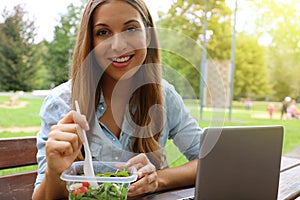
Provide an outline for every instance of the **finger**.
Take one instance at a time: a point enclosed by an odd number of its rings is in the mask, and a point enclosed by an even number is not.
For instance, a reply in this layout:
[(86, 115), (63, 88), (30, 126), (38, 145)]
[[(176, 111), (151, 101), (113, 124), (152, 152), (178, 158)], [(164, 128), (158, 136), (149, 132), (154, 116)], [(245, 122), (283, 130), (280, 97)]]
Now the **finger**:
[(152, 173), (156, 171), (156, 169), (154, 165), (150, 163), (148, 163), (148, 164), (144, 166), (138, 170), (138, 173), (147, 174), (148, 174)]
[(53, 140), (46, 143), (46, 158), (48, 163), (48, 167), (60, 174), (67, 168), (71, 165), (80, 151), (80, 148), (76, 151), (71, 147), (70, 143), (63, 141), (57, 141)]
[[(147, 193), (152, 192), (154, 192), (158, 186), (158, 184), (156, 180), (155, 173), (152, 177), (152, 174), (149, 178), (149, 175), (148, 175), (141, 179), (137, 182), (134, 183), (130, 185), (130, 188), (128, 192), (128, 196), (132, 197)], [(150, 183), (148, 182), (150, 181)], [(150, 177), (150, 180), (149, 179)]]
[(85, 130), (89, 130), (89, 126), (85, 116), (80, 114), (79, 112), (73, 111), (73, 110), (68, 113), (67, 114), (64, 118), (59, 121), (58, 124), (70, 124), (75, 123), (80, 125), (80, 127), (81, 127)]
[(128, 193), (128, 196), (135, 196), (141, 194), (142, 194), (141, 191), (140, 187), (141, 188), (144, 188), (147, 184), (147, 179), (144, 177), (142, 178), (137, 181), (133, 183), (131, 183)]
[(134, 158), (129, 159), (127, 163), (125, 164), (129, 167), (134, 165), (138, 168), (136, 169), (140, 169), (137, 167), (141, 165), (139, 164), (142, 164), (142, 166), (146, 165), (150, 162), (149, 161), (146, 155), (147, 154), (142, 153), (141, 154), (137, 154), (139, 155), (132, 157)]
[(56, 131), (51, 131), (49, 134), (49, 138), (48, 140), (52, 141), (50, 140), (58, 141), (67, 142), (71, 144), (73, 151), (76, 151), (81, 148), (82, 143), (77, 134), (75, 134), (71, 132), (65, 132), (58, 130)]
[(59, 124), (51, 126), (50, 130), (53, 131), (58, 131), (69, 132), (76, 133), (77, 131), (77, 127), (80, 125), (74, 124)]
[(155, 171), (154, 173), (148, 174), (147, 174), (142, 178), (135, 182), (131, 184), (134, 188), (138, 188), (146, 186), (156, 181), (157, 179), (157, 174)]
[(81, 127), (77, 124), (57, 124), (59, 125), (54, 125), (49, 129), (53, 132), (65, 132), (72, 133), (78, 135), (80, 138), (80, 142), (83, 142), (83, 138), (82, 138), (79, 136), (83, 135), (78, 133), (83, 131), (82, 130)]
[(157, 179), (157, 173), (153, 173), (149, 174), (145, 177), (147, 181), (147, 183), (150, 183), (148, 184), (155, 182)]
[(51, 140), (46, 143), (46, 152), (48, 152), (48, 154), (51, 158), (52, 155), (59, 154), (62, 156), (68, 156), (73, 154), (74, 152), (74, 150), (71, 144), (71, 143), (65, 141), (61, 141)]

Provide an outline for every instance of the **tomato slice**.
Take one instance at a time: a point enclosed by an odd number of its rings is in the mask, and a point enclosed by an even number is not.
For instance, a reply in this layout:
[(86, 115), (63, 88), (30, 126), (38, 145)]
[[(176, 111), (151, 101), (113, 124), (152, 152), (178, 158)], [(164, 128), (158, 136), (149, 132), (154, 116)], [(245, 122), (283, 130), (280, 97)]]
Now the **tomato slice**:
[(90, 184), (87, 182), (82, 182), (82, 185), (85, 187), (89, 187)]
[(88, 188), (84, 186), (83, 186), (78, 189), (79, 191), (79, 193), (86, 193), (88, 190)]

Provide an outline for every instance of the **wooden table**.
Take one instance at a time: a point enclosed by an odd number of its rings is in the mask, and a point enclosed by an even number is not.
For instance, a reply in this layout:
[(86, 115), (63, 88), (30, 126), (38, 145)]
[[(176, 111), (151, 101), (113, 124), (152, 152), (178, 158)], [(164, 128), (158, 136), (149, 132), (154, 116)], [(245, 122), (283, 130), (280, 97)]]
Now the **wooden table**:
[(295, 199), (300, 196), (300, 159), (298, 158), (282, 157), (281, 168), (280, 179), (279, 183), (278, 198), (279, 200), (284, 199)]
[[(278, 194), (278, 200), (292, 200), (296, 199), (296, 198), (300, 200), (300, 158), (296, 158), (288, 157), (283, 156), (281, 162), (281, 168), (279, 185)], [(139, 199), (144, 200), (174, 200), (189, 196), (193, 196), (194, 194), (194, 187), (190, 188), (188, 188), (169, 191), (158, 193), (151, 194), (146, 196), (142, 198)]]

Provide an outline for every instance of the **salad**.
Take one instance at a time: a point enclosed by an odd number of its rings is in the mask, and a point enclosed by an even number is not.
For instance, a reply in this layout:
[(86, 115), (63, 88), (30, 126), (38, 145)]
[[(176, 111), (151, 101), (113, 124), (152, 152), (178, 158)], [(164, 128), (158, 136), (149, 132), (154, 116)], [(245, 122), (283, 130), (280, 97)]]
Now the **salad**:
[[(129, 186), (129, 183), (111, 183), (107, 182), (101, 183), (96, 187), (92, 187), (88, 182), (83, 182), (79, 183), (74, 183), (68, 188), (72, 191), (69, 194), (69, 199), (72, 200), (126, 200), (127, 198), (127, 194)], [(121, 171), (117, 170), (116, 172), (106, 172), (102, 174), (98, 174), (95, 176), (102, 177), (128, 177), (129, 175), (127, 168), (125, 168), (125, 169)]]

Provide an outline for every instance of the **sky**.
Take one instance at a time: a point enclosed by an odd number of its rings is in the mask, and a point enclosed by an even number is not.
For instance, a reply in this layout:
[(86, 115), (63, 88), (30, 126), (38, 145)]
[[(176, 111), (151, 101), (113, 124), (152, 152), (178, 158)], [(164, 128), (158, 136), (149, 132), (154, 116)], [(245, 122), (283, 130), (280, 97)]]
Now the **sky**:
[[(67, 6), (71, 3), (79, 6), (82, 2), (79, 0), (42, 0), (0, 0), (0, 24), (3, 20), (1, 13), (5, 7), (10, 11), (16, 5), (21, 4), (28, 13), (30, 19), (35, 21), (36, 31), (37, 35), (34, 42), (39, 42), (45, 39), (48, 41), (52, 41), (54, 33), (54, 28), (59, 22), (61, 14), (66, 14), (67, 10)], [(175, 0), (145, 0), (146, 3), (155, 21), (158, 19), (157, 12), (160, 11), (167, 11)], [(250, 29), (254, 29), (254, 24), (245, 23), (248, 17), (246, 16), (252, 16), (253, 18), (253, 13), (245, 13), (245, 9), (243, 12), (238, 14), (237, 28), (239, 32), (239, 30)], [(235, 5), (235, 0), (226, 0), (227, 5), (233, 10)], [(243, 4), (238, 6), (245, 5)]]
[[(10, 11), (16, 5), (21, 4), (28, 13), (30, 19), (34, 19), (37, 30), (37, 36), (35, 39), (36, 43), (44, 39), (51, 41), (53, 37), (54, 32), (54, 28), (58, 23), (60, 18), (60, 14), (65, 14), (67, 10), (67, 6), (71, 3), (73, 3), (76, 5), (80, 5), (80, 0), (50, 0), (52, 1), (46, 0), (0, 0), (0, 14), (5, 7)], [(155, 21), (158, 18), (156, 13), (160, 10), (163, 11), (167, 11), (170, 6), (174, 0), (145, 0), (146, 3)], [(0, 23), (4, 22), (3, 21), (2, 14), (0, 17)]]

